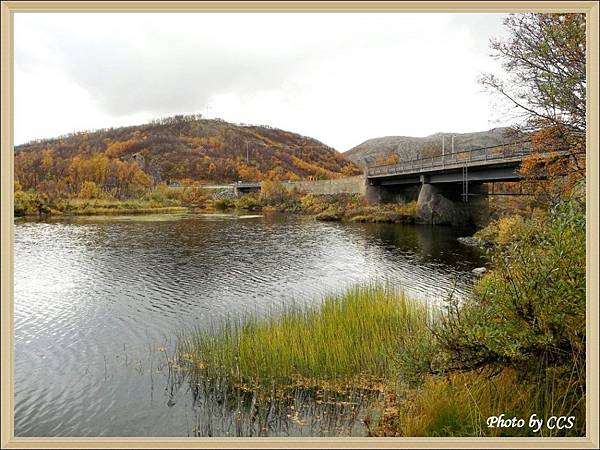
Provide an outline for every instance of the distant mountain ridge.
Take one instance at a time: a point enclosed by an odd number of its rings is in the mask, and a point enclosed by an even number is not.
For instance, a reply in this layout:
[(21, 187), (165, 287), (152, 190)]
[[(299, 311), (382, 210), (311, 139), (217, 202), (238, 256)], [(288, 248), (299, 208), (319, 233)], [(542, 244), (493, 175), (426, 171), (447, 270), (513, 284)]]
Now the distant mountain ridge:
[(370, 139), (343, 153), (349, 159), (360, 167), (384, 163), (395, 155), (401, 160), (407, 160), (442, 155), (442, 135), (444, 140), (444, 148), (446, 152), (450, 152), (452, 148), (452, 136), (454, 136), (454, 150), (458, 152), (508, 143), (523, 139), (525, 135), (511, 128), (495, 128), (485, 131), (466, 133), (443, 133), (439, 132), (425, 137), (389, 136)]

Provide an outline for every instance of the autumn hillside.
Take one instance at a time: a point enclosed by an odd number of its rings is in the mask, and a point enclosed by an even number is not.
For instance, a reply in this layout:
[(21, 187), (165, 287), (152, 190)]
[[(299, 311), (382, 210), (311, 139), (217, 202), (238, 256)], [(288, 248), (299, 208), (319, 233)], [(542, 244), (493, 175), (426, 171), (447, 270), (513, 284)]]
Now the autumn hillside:
[[(90, 181), (107, 188), (114, 188), (123, 182), (122, 177), (137, 177), (139, 184), (173, 183), (188, 180), (215, 183), (272, 178), (295, 180), (312, 178), (325, 179), (360, 173), (355, 165), (335, 150), (314, 139), (270, 127), (233, 124), (217, 119), (211, 121), (194, 115), (172, 117), (153, 121), (149, 124), (76, 133), (52, 139), (31, 142), (15, 147), (15, 176), (23, 188), (50, 191), (56, 190), (76, 192), (83, 182)], [(126, 180), (127, 185), (134, 180)]]

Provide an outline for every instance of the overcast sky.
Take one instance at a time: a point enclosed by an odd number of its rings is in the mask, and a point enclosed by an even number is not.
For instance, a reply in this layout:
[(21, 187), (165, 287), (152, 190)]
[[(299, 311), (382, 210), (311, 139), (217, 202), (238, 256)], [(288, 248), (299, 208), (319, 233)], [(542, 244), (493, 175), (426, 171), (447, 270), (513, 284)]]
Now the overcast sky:
[(144, 123), (154, 118), (175, 114), (199, 113), (233, 122), (268, 125), (311, 136), (343, 152), (370, 138), (394, 135), (423, 136), (438, 132), (471, 132), (502, 125), (490, 96), (476, 83), (481, 72), (501, 70), (489, 55), (489, 38), (503, 35), (501, 14), (390, 13), (386, 14), (209, 14), (205, 13), (169, 14), (68, 14), (16, 13), (15, 18), (15, 144), (79, 130)]

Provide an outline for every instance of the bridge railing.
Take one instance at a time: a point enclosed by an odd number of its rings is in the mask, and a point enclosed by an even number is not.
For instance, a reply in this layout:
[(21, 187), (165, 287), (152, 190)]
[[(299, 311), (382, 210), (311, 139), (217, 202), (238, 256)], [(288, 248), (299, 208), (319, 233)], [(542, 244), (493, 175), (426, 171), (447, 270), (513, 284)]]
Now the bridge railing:
[(418, 172), (428, 169), (433, 169), (438, 168), (443, 169), (447, 167), (462, 164), (468, 165), (473, 162), (484, 161), (491, 161), (526, 156), (532, 152), (532, 146), (530, 141), (522, 141), (517, 142), (452, 153), (427, 158), (423, 158), (405, 161), (395, 164), (372, 166), (367, 169), (368, 176), (401, 174), (405, 173)]

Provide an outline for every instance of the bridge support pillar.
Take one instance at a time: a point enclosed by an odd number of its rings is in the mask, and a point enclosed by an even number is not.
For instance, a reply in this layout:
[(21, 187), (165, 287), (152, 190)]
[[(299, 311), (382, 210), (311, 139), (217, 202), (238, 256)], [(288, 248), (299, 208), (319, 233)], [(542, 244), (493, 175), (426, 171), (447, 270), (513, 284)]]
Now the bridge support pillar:
[(379, 204), (382, 200), (382, 191), (381, 187), (377, 185), (370, 185), (368, 179), (365, 178), (364, 193), (365, 198), (369, 204)]
[(487, 220), (488, 214), (488, 199), (485, 195), (485, 188), (481, 185), (473, 184), (469, 186), (469, 191), (471, 195), (468, 198), (468, 202), (464, 202), (462, 194), (462, 186), (454, 184), (450, 185), (436, 185), (424, 183), (421, 188), (417, 202), (417, 220), (423, 223), (434, 224), (462, 225), (473, 224), (480, 224)]

